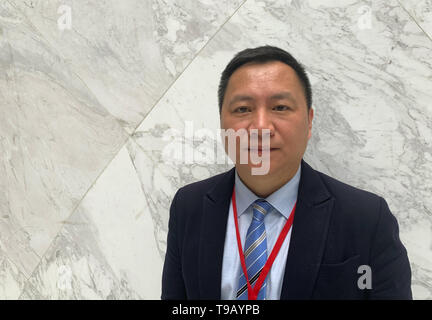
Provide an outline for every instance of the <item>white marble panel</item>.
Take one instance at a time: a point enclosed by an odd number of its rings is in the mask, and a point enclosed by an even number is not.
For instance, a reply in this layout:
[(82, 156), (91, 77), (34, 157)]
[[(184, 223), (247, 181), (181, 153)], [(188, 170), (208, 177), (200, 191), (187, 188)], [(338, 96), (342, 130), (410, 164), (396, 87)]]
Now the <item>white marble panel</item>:
[[(238, 7), (242, 0), (222, 1), (156, 0), (152, 1), (130, 0), (114, 1), (110, 0), (96, 1), (81, 0), (68, 2), (60, 0), (35, 0), (29, 1), (11, 0), (12, 5), (22, 14), (22, 19), (31, 23), (32, 33), (41, 35), (46, 41), (47, 46), (65, 60), (88, 87), (97, 100), (102, 104), (111, 115), (118, 119), (127, 132), (132, 133), (149, 110), (208, 40)], [(70, 11), (70, 29), (63, 29), (63, 18), (68, 14), (62, 9), (65, 5)]]
[(12, 7), (2, 2), (0, 14), (0, 99), (0, 232), (1, 251), (28, 277), (61, 227), (63, 220), (67, 218), (96, 178), (126, 140), (128, 136), (115, 118), (96, 100), (88, 88), (61, 57), (51, 50), (41, 35), (33, 32), (31, 24), (18, 12)]
[(78, 208), (68, 220), (28, 282), (20, 299), (160, 299), (161, 273), (164, 254), (158, 248), (155, 238), (155, 228), (148, 204), (131, 155), (135, 153), (134, 141), (130, 141), (127, 146), (123, 147), (86, 195)]
[(25, 275), (19, 271), (19, 269), (8, 259), (3, 255), (5, 254), (0, 254), (0, 299), (5, 300), (16, 300), (19, 296), (24, 286), (26, 279)]

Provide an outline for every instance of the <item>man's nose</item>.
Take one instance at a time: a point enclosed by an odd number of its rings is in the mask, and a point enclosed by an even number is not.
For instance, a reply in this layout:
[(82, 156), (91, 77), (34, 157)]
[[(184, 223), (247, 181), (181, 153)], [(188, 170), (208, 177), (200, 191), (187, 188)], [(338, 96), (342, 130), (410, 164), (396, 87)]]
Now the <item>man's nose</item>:
[(254, 116), (250, 125), (250, 129), (256, 129), (258, 130), (249, 131), (254, 135), (258, 134), (259, 137), (262, 137), (263, 131), (263, 129), (267, 129), (270, 130), (270, 136), (274, 135), (274, 128), (273, 121), (271, 115), (269, 111), (263, 108), (256, 111)]

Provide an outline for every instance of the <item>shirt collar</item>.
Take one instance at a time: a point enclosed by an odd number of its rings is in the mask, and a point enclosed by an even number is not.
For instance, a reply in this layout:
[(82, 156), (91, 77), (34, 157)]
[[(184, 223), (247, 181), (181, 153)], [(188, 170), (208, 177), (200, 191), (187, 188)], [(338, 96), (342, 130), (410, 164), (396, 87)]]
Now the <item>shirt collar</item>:
[[(290, 211), (294, 204), (297, 198), (299, 184), (301, 173), (301, 164), (296, 173), (291, 180), (290, 180), (285, 184), (266, 198), (264, 199), (267, 201), (286, 218), (288, 219), (291, 212)], [(235, 185), (236, 201), (238, 216), (242, 215), (254, 201), (260, 198), (249, 189), (241, 180), (238, 175), (237, 170), (235, 170)]]

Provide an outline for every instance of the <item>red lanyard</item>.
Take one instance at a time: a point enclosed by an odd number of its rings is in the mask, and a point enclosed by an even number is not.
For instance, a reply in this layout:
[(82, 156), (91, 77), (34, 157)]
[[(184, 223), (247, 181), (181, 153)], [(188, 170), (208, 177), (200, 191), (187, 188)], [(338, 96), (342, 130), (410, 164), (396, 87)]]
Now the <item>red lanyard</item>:
[(252, 288), (248, 278), (245, 260), (244, 253), (242, 248), (239, 230), (238, 224), (236, 203), (235, 194), (235, 185), (234, 187), (232, 197), (233, 208), (238, 248), (240, 258), (243, 271), (246, 278), (248, 290), (248, 300), (256, 300), (261, 287), (276, 257), (285, 239), (288, 232), (292, 225), (293, 220), (296, 207), (296, 202), (293, 208), (288, 219), (285, 224), (268, 259), (267, 260), (265, 265), (254, 287)]

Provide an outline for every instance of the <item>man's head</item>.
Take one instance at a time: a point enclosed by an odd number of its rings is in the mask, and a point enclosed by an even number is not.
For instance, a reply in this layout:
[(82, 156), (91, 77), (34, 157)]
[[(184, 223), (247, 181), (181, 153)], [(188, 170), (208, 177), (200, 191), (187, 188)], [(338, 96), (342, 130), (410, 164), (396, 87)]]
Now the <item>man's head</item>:
[[(219, 89), (219, 101), (221, 129), (245, 129), (249, 134), (249, 144), (251, 129), (258, 129), (258, 145), (262, 145), (262, 129), (270, 129), (270, 168), (269, 175), (294, 175), (306, 149), (307, 143), (311, 135), (313, 112), (311, 105), (311, 87), (307, 76), (302, 66), (288, 53), (276, 47), (264, 46), (239, 52), (226, 67), (222, 74)], [(240, 164), (239, 157), (241, 151), (238, 144), (236, 149), (236, 167), (239, 173), (243, 172), (250, 175), (250, 169), (257, 166), (251, 163), (250, 158), (247, 164)]]
[(296, 73), (302, 85), (308, 109), (310, 109), (312, 105), (312, 92), (309, 79), (303, 67), (291, 54), (280, 48), (267, 45), (255, 48), (249, 48), (238, 52), (228, 64), (222, 73), (218, 90), (218, 96), (219, 112), (221, 113), (224, 98), (230, 77), (235, 71), (243, 65), (249, 63), (263, 63), (271, 61), (279, 61), (284, 63), (291, 67)]

